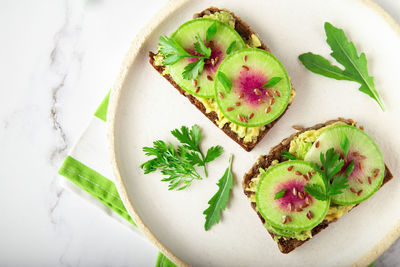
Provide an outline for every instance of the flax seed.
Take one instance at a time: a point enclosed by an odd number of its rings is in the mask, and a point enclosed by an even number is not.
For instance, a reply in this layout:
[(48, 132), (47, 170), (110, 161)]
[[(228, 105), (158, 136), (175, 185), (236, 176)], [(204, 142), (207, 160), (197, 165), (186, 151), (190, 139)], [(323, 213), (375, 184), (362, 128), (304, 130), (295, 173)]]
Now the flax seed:
[(295, 196), (297, 196), (298, 191), (296, 187), (293, 187), (292, 194)]
[(289, 166), (288, 169), (288, 171), (290, 171), (295, 167), (293, 166)]
[(308, 176), (304, 174), (303, 177), (304, 179), (308, 181), (309, 180)]
[(244, 93), (240, 93), (239, 98), (240, 99), (242, 99), (244, 97)]
[(292, 203), (289, 203), (288, 206), (289, 211), (293, 212), (294, 208)]
[(254, 88), (254, 94), (259, 95), (261, 95), (261, 93), (260, 89), (256, 88), (255, 90)]
[(268, 91), (266, 91), (266, 93), (269, 97), (273, 97), (273, 96), (272, 92)]
[(200, 91), (200, 87), (198, 87), (195, 89), (195, 93), (198, 93)]
[(276, 96), (279, 97), (281, 96), (279, 91), (276, 90), (275, 93)]
[(356, 190), (355, 189), (351, 187), (350, 190), (352, 193), (356, 193)]
[(219, 94), (218, 94), (221, 99), (224, 99), (224, 96), (220, 91)]
[(361, 162), (358, 162), (358, 165), (357, 165), (360, 170), (362, 167)]
[(371, 184), (372, 184), (372, 182), (371, 177), (368, 177), (368, 183)]
[(241, 104), (240, 102), (237, 102), (233, 105), (238, 106), (242, 105)]
[(285, 216), (282, 222), (282, 224), (286, 224), (287, 222), (287, 217)]
[(254, 113), (250, 113), (249, 115), (249, 119), (251, 119), (254, 115)]
[(359, 190), (357, 193), (358, 196), (360, 196), (363, 191), (364, 190)]
[(303, 174), (301, 172), (297, 171), (295, 171), (295, 174), (301, 176)]
[(361, 184), (363, 184), (363, 180), (362, 182), (361, 178), (357, 178), (357, 181)]
[(261, 104), (265, 102), (263, 98), (259, 98), (258, 100), (258, 104), (259, 103)]
[(298, 206), (295, 210), (296, 212), (300, 212), (304, 210), (303, 209), (299, 207)]
[(239, 114), (238, 114), (237, 118), (238, 116), (238, 120), (242, 122), (243, 120), (242, 116)]
[(309, 211), (306, 216), (307, 216), (307, 218), (311, 220), (313, 217), (314, 217), (312, 212), (310, 211)]
[(360, 155), (360, 158), (363, 160), (365, 160), (367, 157), (363, 155)]
[(228, 107), (226, 110), (229, 112), (234, 110), (234, 108), (232, 107)]
[(318, 140), (315, 144), (315, 147), (318, 148), (320, 143)]
[(270, 106), (266, 109), (266, 113), (269, 113), (271, 110), (271, 106)]
[(193, 80), (193, 86), (196, 87), (197, 87), (197, 83), (198, 84), (197, 80)]
[(270, 105), (273, 105), (275, 103), (275, 99), (273, 98), (271, 98), (270, 103)]
[(364, 127), (363, 126), (359, 126), (360, 131), (361, 130), (364, 130)]
[(373, 173), (374, 171), (374, 174), (379, 174), (380, 170), (381, 169), (375, 168), (377, 169), (374, 169)]
[(244, 61), (247, 62), (247, 60), (248, 56), (246, 54), (244, 57)]
[(316, 170), (312, 170), (311, 173), (313, 175), (315, 175), (316, 172), (314, 171)]
[(249, 71), (249, 67), (245, 65), (241, 65), (243, 66), (241, 67), (247, 71)]
[(310, 197), (307, 196), (305, 199), (305, 203), (308, 205), (312, 204), (311, 203), (311, 201)]
[(359, 153), (357, 152), (352, 152), (352, 156), (357, 157), (359, 156)]
[(292, 222), (292, 220), (290, 216), (286, 216), (288, 221), (291, 222)]
[(304, 199), (304, 193), (302, 192), (298, 192), (298, 196), (300, 199)]
[(207, 79), (210, 81), (213, 81), (213, 78), (209, 75), (207, 75)]
[(242, 116), (244, 122), (247, 123), (248, 123), (248, 120), (246, 116)]

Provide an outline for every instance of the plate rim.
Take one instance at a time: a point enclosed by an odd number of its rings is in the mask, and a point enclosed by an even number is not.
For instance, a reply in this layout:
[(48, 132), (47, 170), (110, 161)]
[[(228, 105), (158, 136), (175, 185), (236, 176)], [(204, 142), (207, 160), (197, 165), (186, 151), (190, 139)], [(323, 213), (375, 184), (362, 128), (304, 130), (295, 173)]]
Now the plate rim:
[[(133, 62), (136, 58), (141, 48), (155, 29), (173, 12), (191, 0), (170, 0), (167, 4), (160, 8), (144, 26), (135, 37), (130, 46), (122, 62), (119, 74), (111, 90), (107, 115), (107, 135), (109, 158), (117, 189), (120, 195), (121, 199), (129, 214), (133, 219), (139, 229), (145, 236), (148, 240), (156, 246), (158, 250), (179, 266), (190, 266), (175, 254), (155, 236), (136, 211), (135, 207), (129, 196), (124, 182), (122, 178), (116, 156), (115, 132), (116, 128), (117, 109), (121, 92)], [(355, 262), (351, 266), (366, 266), (377, 259), (384, 252), (400, 237), (400, 219), (389, 232), (371, 249)], [(400, 25), (379, 5), (372, 0), (353, 0), (359, 2), (372, 10), (379, 16), (400, 36)]]

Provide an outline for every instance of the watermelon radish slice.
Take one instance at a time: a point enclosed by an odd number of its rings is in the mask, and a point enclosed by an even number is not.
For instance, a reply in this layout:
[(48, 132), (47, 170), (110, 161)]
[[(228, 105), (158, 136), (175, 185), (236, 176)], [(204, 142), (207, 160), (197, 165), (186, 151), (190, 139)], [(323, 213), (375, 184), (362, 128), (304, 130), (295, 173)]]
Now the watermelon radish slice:
[[(265, 172), (260, 180), (256, 193), (256, 201), (258, 210), (264, 219), (274, 227), (286, 230), (298, 232), (311, 229), (320, 223), (324, 218), (327, 213), (329, 206), (329, 201), (319, 201), (304, 191), (304, 187), (308, 184), (318, 184), (325, 190), (324, 183), (320, 174), (314, 170), (311, 163), (298, 160), (291, 160), (276, 165), (270, 168)], [(276, 199), (276, 194), (285, 189), (284, 195), (280, 198)]]
[(364, 132), (356, 127), (348, 125), (338, 125), (327, 129), (322, 133), (305, 156), (305, 160), (321, 165), (320, 160), (320, 153), (325, 153), (328, 149), (333, 148), (339, 153), (344, 157), (344, 153), (340, 145), (343, 136), (346, 135), (349, 141), (349, 150), (342, 172), (352, 160), (354, 163), (354, 170), (348, 178), (349, 187), (344, 190), (342, 194), (332, 196), (332, 202), (337, 204), (344, 205), (356, 204), (365, 200), (374, 194), (379, 188), (383, 182), (385, 167), (383, 157), (381, 152), (373, 139)]
[(196, 80), (185, 80), (182, 76), (185, 66), (197, 60), (196, 58), (185, 58), (172, 65), (168, 65), (168, 69), (174, 81), (183, 89), (193, 95), (206, 98), (214, 97), (214, 81), (216, 72), (218, 67), (227, 55), (226, 52), (231, 44), (235, 41), (235, 45), (232, 51), (246, 47), (245, 46), (244, 42), (236, 31), (228, 25), (213, 19), (201, 18), (189, 21), (180, 26), (170, 37), (176, 41), (188, 52), (193, 55), (198, 56), (194, 48), (194, 43), (197, 42), (195, 38), (198, 34), (205, 43), (207, 29), (215, 22), (217, 23), (217, 31), (213, 38), (208, 43), (204, 44), (212, 50), (211, 55), (209, 59), (205, 61), (204, 69), (203, 70)]
[[(278, 118), (286, 109), (289, 101), (291, 88), (290, 80), (285, 69), (279, 60), (270, 53), (262, 49), (246, 48), (230, 54), (221, 64), (217, 72), (222, 72), (232, 85), (230, 92), (218, 79), (215, 83), (216, 97), (219, 108), (225, 117), (236, 124), (247, 127), (251, 127), (264, 125)], [(281, 78), (279, 82), (270, 88), (260, 88), (267, 82), (274, 77)]]

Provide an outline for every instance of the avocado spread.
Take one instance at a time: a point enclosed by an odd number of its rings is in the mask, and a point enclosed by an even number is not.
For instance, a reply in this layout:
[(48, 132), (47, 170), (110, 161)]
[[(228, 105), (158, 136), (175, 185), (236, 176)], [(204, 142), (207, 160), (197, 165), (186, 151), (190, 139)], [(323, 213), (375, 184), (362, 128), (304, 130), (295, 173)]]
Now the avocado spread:
[[(335, 125), (346, 124), (343, 122), (336, 122), (324, 127), (317, 130), (312, 130), (306, 131), (293, 139), (290, 144), (289, 152), (294, 155), (299, 159), (303, 160), (306, 154), (316, 140), (322, 133), (326, 129)], [(311, 229), (306, 231), (298, 232), (294, 232), (276, 228), (272, 226), (266, 221), (264, 225), (268, 230), (274, 234), (274, 240), (277, 241), (281, 238), (285, 239), (294, 238), (300, 240), (305, 240), (309, 238), (312, 238)], [(331, 221), (338, 219), (349, 212), (355, 205), (350, 205), (344, 206), (331, 203), (328, 211), (324, 219), (324, 220)], [(251, 180), (248, 187), (245, 191), (251, 192), (255, 192), (249, 198), (249, 202), (256, 202), (255, 193), (257, 189), (258, 184), (262, 176), (266, 172), (262, 170), (259, 175)], [(279, 160), (273, 160), (269, 168), (279, 163)]]
[[(198, 100), (204, 105), (206, 109), (206, 113), (216, 112), (218, 118), (216, 122), (219, 128), (223, 128), (226, 123), (230, 123), (230, 129), (237, 134), (239, 138), (243, 138), (245, 142), (251, 143), (256, 141), (260, 133), (265, 130), (265, 126), (253, 127), (246, 127), (235, 124), (226, 119), (222, 113), (219, 109), (217, 104), (214, 98), (204, 98), (193, 96)], [(235, 18), (228, 12), (224, 11), (220, 11), (212, 14), (203, 16), (205, 18), (209, 18), (214, 19), (229, 25), (230, 27), (235, 28)], [(247, 47), (256, 48), (261, 46), (261, 42), (256, 34), (252, 34), (250, 39), (244, 41)], [(162, 66), (164, 57), (160, 54), (156, 54), (154, 57), (154, 64), (157, 66)], [(290, 94), (289, 105), (294, 98), (296, 94), (292, 88)], [(169, 73), (168, 67), (167, 65), (161, 75), (168, 75)]]

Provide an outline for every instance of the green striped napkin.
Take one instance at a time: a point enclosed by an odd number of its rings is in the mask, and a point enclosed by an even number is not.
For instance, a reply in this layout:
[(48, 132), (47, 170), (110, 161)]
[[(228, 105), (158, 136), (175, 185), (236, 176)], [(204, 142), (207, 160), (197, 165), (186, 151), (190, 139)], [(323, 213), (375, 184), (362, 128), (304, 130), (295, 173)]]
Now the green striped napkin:
[[(120, 198), (114, 182), (108, 158), (106, 134), (106, 117), (110, 93), (109, 92), (96, 111), (92, 120), (87, 128), (64, 161), (58, 173), (68, 179), (63, 182), (63, 186), (79, 194), (86, 199), (95, 203), (111, 216), (125, 224), (135, 231), (138, 231), (135, 223), (129, 215)], [(156, 263), (156, 267), (171, 267), (176, 265), (170, 261), (167, 257), (159, 252)], [(85, 191), (91, 195), (85, 194)]]

